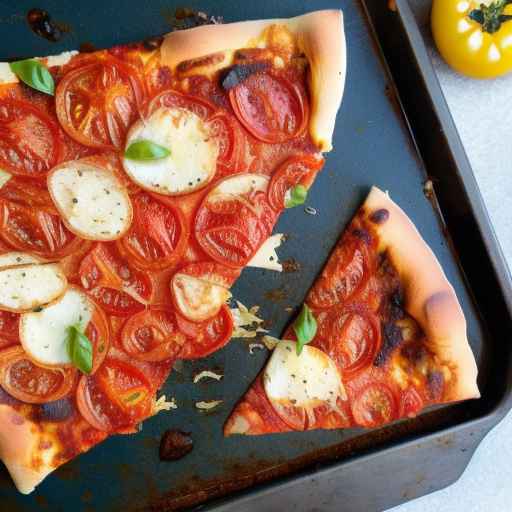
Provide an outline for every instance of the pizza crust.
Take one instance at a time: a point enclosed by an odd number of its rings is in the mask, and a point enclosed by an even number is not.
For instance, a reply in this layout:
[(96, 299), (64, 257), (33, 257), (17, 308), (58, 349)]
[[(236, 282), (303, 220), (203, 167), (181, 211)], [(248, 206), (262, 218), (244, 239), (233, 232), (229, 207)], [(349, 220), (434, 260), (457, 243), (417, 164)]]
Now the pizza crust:
[[(410, 219), (386, 194), (374, 186), (362, 207), (366, 221), (376, 229), (379, 239), (379, 251), (387, 251), (388, 256), (398, 272), (404, 287), (405, 309), (421, 326), (427, 337), (428, 348), (444, 363), (449, 367), (455, 380), (445, 401), (454, 401), (480, 397), (477, 382), (477, 366), (467, 338), (465, 318), (453, 288), (447, 279), (435, 255), (425, 242)], [(389, 212), (389, 218), (378, 224), (373, 223), (369, 217), (376, 211), (384, 209)]]
[(343, 24), (343, 15), (341, 10), (324, 10), (288, 19), (259, 20), (217, 25), (208, 25), (182, 31), (173, 32), (165, 36), (161, 49), (161, 64), (170, 67), (173, 71), (182, 63), (209, 56), (211, 59), (201, 59), (199, 72), (203, 73), (230, 65), (235, 50), (243, 48), (265, 48), (267, 44), (276, 46), (285, 51), (294, 49), (307, 57), (310, 67), (309, 72), (310, 100), (311, 104), (310, 133), (313, 140), (320, 150), (326, 152), (332, 150), (332, 138), (336, 116), (343, 96), (346, 71), (346, 48)]

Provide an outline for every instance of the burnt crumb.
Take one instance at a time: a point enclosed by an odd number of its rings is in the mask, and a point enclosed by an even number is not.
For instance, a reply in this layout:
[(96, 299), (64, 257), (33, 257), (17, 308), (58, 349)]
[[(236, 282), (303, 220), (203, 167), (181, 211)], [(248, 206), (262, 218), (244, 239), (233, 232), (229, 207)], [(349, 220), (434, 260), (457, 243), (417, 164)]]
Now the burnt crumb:
[(264, 297), (268, 300), (272, 302), (277, 303), (284, 301), (286, 299), (287, 295), (285, 290), (281, 288), (277, 288), (279, 289), (270, 290), (266, 292), (265, 291)]
[(189, 433), (174, 429), (169, 429), (163, 435), (160, 443), (159, 452), (160, 461), (170, 461), (177, 460), (182, 458), (192, 451), (193, 447), (193, 441)]
[(236, 64), (228, 68), (221, 74), (220, 81), (221, 85), (224, 90), (229, 90), (235, 87), (253, 74), (264, 71), (269, 68), (270, 64), (269, 62), (256, 62), (248, 64)]
[(282, 264), (283, 272), (288, 273), (290, 273), (300, 271), (301, 267), (300, 263), (298, 262), (293, 258), (289, 258), (289, 259), (282, 261)]
[(381, 349), (374, 360), (374, 366), (379, 367), (383, 366), (388, 360), (394, 350), (403, 342), (402, 331), (396, 324), (392, 323), (381, 323), (382, 343)]
[(152, 37), (143, 41), (143, 48), (150, 51), (158, 49), (161, 45), (163, 38), (161, 37)]
[(403, 293), (400, 287), (397, 287), (388, 294), (382, 304), (381, 309), (382, 314), (386, 320), (393, 322), (404, 318), (405, 316), (403, 301)]
[(69, 31), (69, 28), (62, 24), (54, 22), (48, 12), (42, 9), (35, 9), (30, 10), (27, 14), (27, 22), (33, 32), (51, 42), (58, 42), (62, 37), (65, 32)]
[(427, 378), (427, 388), (429, 395), (432, 400), (438, 400), (442, 398), (444, 387), (444, 379), (443, 375), (440, 371), (434, 370), (428, 373)]
[(366, 230), (361, 228), (357, 228), (352, 230), (352, 235), (357, 238), (366, 243), (366, 244), (370, 244), (371, 242), (371, 237), (370, 233)]
[(186, 7), (177, 7), (175, 11), (175, 15), (176, 19), (181, 20), (195, 16), (195, 12), (193, 9)]
[(197, 11), (188, 7), (178, 7), (172, 14), (164, 12), (163, 14), (171, 26), (173, 31), (186, 29), (209, 24), (223, 24), (223, 17), (219, 16), (212, 16), (203, 11)]
[(389, 218), (390, 215), (388, 210), (384, 208), (374, 211), (369, 217), (370, 221), (376, 224), (382, 224), (386, 222)]
[(423, 186), (423, 191), (425, 196), (428, 200), (432, 200), (434, 197), (434, 189), (432, 180), (428, 179), (429, 180), (426, 180)]
[(415, 365), (421, 363), (427, 355), (427, 350), (423, 345), (416, 343), (411, 343), (406, 345), (402, 348), (401, 353), (405, 358)]

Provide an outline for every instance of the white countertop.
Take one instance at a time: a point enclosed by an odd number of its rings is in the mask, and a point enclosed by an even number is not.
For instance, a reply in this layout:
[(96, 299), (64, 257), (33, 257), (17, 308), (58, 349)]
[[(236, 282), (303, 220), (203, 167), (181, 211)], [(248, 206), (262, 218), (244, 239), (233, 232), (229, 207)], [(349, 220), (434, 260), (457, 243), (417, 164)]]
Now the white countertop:
[[(512, 150), (512, 76), (493, 81), (475, 81), (456, 74), (445, 65), (433, 48), (431, 54), (437, 74), (477, 180), (510, 270), (512, 266)], [(392, 509), (393, 512), (507, 512), (512, 510), (512, 411), (482, 442), (460, 480), (450, 487)]]

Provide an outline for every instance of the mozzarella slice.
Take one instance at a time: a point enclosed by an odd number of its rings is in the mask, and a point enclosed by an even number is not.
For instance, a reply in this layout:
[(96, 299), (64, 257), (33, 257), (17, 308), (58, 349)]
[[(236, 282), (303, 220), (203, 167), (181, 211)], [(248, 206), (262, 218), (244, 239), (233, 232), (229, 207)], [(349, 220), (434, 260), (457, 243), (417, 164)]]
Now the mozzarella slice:
[(269, 178), (263, 175), (255, 174), (251, 174), (241, 174), (230, 177), (223, 180), (210, 192), (208, 197), (210, 198), (216, 195), (247, 195), (253, 192), (257, 192), (259, 191), (264, 192), (267, 190), (269, 182)]
[(16, 83), (19, 81), (16, 75), (12, 72), (10, 68), (9, 63), (5, 62), (0, 62), (0, 85), (3, 84), (11, 84)]
[(39, 312), (32, 312), (21, 315), (20, 322), (20, 339), (23, 347), (32, 359), (44, 365), (64, 365), (71, 364), (67, 348), (67, 329), (73, 325), (79, 326), (83, 333), (91, 318), (94, 307), (85, 294), (76, 288), (70, 287), (59, 301), (43, 309)]
[(0, 309), (18, 312), (26, 311), (51, 302), (63, 294), (67, 286), (67, 280), (59, 264), (53, 263), (47, 264), (34, 264), (18, 265), (7, 267), (0, 269)]
[(211, 134), (208, 126), (202, 119), (192, 112), (181, 108), (169, 108), (163, 107), (156, 110), (148, 119), (139, 121), (131, 128), (127, 138), (126, 148), (136, 141), (148, 140), (168, 148), (170, 152), (169, 156), (160, 160), (143, 161), (124, 158), (123, 163), (125, 170), (138, 185), (145, 189), (167, 195), (177, 195), (191, 192), (206, 186), (215, 175), (219, 150), (218, 143)]
[(264, 371), (263, 378), (264, 389), (270, 401), (286, 406), (312, 410), (317, 407), (328, 403), (335, 410), (337, 398), (346, 399), (346, 394), (342, 382), (340, 372), (335, 364), (326, 353), (312, 346), (304, 346), (301, 354), (297, 355), (295, 342), (289, 341), (281, 341), (276, 346)]
[(106, 241), (120, 238), (130, 227), (133, 215), (131, 202), (125, 188), (116, 176), (106, 169), (83, 162), (77, 161), (69, 161), (53, 169), (48, 177), (48, 187), (53, 200), (67, 225), (70, 230), (81, 237), (93, 240)]
[(283, 269), (278, 257), (276, 250), (281, 244), (284, 238), (284, 234), (275, 234), (267, 239), (253, 257), (248, 263), (247, 266), (282, 272)]
[(218, 313), (221, 307), (231, 296), (229, 290), (224, 287), (206, 280), (182, 273), (176, 273), (171, 282), (171, 291), (173, 295), (174, 301), (180, 313), (190, 320), (197, 322), (203, 321), (213, 317)]
[(1, 168), (0, 169), (0, 188), (1, 188), (12, 178), (12, 174), (8, 172)]
[(40, 259), (30, 254), (21, 252), (9, 252), (0, 255), (0, 269), (2, 268), (22, 265), (31, 264), (36, 264), (41, 262)]

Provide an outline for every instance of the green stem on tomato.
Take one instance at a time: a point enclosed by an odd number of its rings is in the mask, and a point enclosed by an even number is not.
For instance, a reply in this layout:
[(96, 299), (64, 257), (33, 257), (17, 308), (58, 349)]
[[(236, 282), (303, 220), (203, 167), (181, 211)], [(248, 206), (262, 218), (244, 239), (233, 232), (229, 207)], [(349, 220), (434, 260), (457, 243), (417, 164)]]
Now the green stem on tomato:
[(470, 19), (479, 23), (482, 27), (482, 31), (492, 34), (498, 32), (503, 23), (512, 20), (512, 15), (504, 14), (503, 12), (507, 5), (512, 4), (512, 0), (497, 0), (488, 5), (481, 3), (479, 9), (473, 9), (469, 14)]

